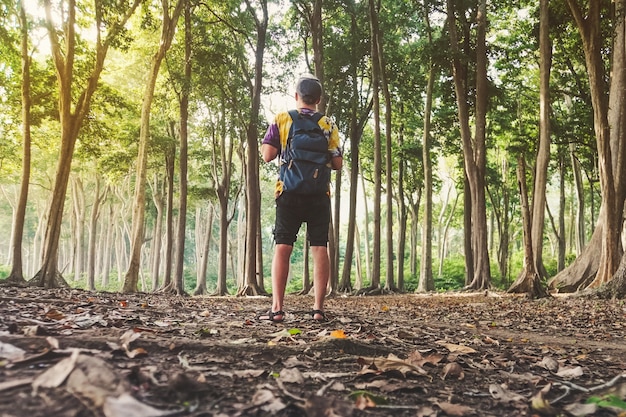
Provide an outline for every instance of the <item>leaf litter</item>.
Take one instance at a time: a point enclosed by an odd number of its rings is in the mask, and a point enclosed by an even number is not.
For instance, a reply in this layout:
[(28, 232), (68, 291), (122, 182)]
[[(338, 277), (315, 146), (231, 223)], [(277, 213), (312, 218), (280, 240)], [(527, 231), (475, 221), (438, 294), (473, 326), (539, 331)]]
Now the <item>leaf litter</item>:
[(281, 325), (256, 321), (256, 312), (266, 310), (271, 300), (265, 297), (180, 297), (161, 294), (113, 294), (64, 289), (52, 290), (0, 287), (0, 416), (75, 416), (124, 417), (145, 416), (477, 416), (623, 416), (626, 412), (626, 309), (623, 302), (561, 297), (535, 301), (503, 294), (389, 295), (373, 297), (329, 297), (327, 304), (329, 322), (317, 323), (307, 313), (313, 300), (307, 296), (287, 296), (287, 316)]

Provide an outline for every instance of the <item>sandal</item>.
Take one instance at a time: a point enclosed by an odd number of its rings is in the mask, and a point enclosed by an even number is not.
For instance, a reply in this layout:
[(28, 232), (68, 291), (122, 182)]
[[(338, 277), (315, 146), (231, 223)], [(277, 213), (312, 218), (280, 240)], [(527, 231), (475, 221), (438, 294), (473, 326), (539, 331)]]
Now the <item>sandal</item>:
[[(310, 312), (310, 314), (313, 319), (314, 320), (320, 322), (324, 322), (328, 321), (328, 318), (326, 316), (325, 312), (322, 310), (315, 309)], [(316, 319), (315, 317), (316, 315), (320, 315), (321, 317), (320, 319)]]
[[(266, 313), (262, 314), (257, 317), (258, 320), (263, 321), (268, 321), (272, 322), (277, 323), (283, 322), (285, 315), (284, 311), (281, 310), (274, 312), (270, 310)], [(280, 318), (276, 318), (276, 316), (281, 316)]]

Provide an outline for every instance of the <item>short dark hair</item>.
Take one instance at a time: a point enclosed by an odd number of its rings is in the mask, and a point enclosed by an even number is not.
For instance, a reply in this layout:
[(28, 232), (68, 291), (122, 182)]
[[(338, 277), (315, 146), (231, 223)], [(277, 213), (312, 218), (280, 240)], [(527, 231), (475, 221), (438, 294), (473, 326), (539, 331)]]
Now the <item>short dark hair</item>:
[(319, 79), (312, 75), (308, 74), (300, 77), (296, 84), (296, 91), (298, 94), (306, 104), (314, 104), (318, 103), (321, 97), (322, 93), (322, 87)]

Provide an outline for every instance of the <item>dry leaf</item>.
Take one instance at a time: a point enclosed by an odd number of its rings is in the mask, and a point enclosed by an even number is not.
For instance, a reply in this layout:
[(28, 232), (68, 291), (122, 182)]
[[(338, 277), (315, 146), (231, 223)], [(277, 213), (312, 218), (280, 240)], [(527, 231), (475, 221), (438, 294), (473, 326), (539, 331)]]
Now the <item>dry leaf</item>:
[(462, 417), (468, 414), (474, 414), (474, 410), (470, 407), (458, 404), (454, 404), (447, 402), (440, 402), (436, 404), (449, 416), (458, 416)]
[(79, 355), (79, 349), (74, 349), (71, 356), (63, 359), (56, 364), (39, 375), (32, 383), (33, 391), (36, 393), (39, 387), (48, 388), (55, 388), (61, 385), (67, 378), (74, 369)]
[(559, 365), (557, 361), (554, 358), (550, 357), (544, 357), (540, 363), (538, 364), (542, 367), (551, 372), (557, 372)]
[(280, 373), (279, 379), (283, 382), (300, 384), (304, 384), (304, 379), (300, 371), (296, 368), (284, 368)]
[(4, 343), (0, 341), (0, 358), (4, 358), (10, 361), (17, 361), (23, 359), (26, 353), (25, 351), (20, 348), (10, 344)]
[(452, 344), (444, 341), (438, 341), (434, 343), (436, 343), (444, 347), (450, 351), (452, 353), (467, 354), (476, 353), (476, 350), (467, 346), (461, 345)]
[(489, 387), (489, 391), (493, 398), (500, 401), (505, 403), (514, 402), (523, 402), (527, 399), (523, 396), (514, 392), (510, 391), (501, 385), (491, 384)]
[(452, 362), (447, 364), (446, 364), (443, 370), (443, 374), (442, 379), (444, 380), (448, 377), (450, 377), (455, 378), (459, 380), (463, 380), (464, 378), (464, 372), (462, 367), (456, 362)]
[(556, 374), (558, 376), (567, 379), (571, 379), (579, 377), (583, 375), (583, 370), (581, 366), (576, 366), (578, 367), (564, 367), (560, 368)]
[[(360, 362), (374, 366), (377, 370), (381, 372), (398, 371), (404, 375), (411, 373), (415, 373), (421, 375), (427, 375), (428, 373), (421, 367), (413, 364), (410, 360), (403, 360), (392, 354), (391, 354), (386, 358), (360, 358)], [(368, 369), (363, 369), (361, 373), (367, 373)]]
[(108, 397), (104, 403), (103, 410), (105, 417), (146, 417), (144, 416), (156, 417), (170, 415), (172, 411), (165, 411), (156, 409), (137, 400), (129, 394), (123, 394), (118, 397)]
[(352, 416), (354, 409), (354, 405), (350, 402), (335, 397), (325, 396), (320, 396), (314, 395), (306, 400), (304, 408), (307, 417), (343, 417)]
[(345, 330), (335, 330), (330, 333), (331, 338), (332, 337), (338, 339), (343, 339), (347, 338), (347, 336), (344, 331)]

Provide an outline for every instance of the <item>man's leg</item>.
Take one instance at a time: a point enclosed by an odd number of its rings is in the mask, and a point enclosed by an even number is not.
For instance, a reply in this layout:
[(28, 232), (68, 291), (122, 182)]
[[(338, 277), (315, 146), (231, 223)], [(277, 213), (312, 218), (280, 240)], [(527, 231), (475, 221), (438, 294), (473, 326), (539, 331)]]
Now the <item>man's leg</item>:
[[(311, 246), (311, 251), (313, 256), (314, 268), (314, 310), (324, 311), (324, 304), (330, 272), (329, 267), (329, 256), (327, 246)], [(324, 319), (323, 315), (319, 314), (315, 314), (313, 318), (316, 320), (320, 320)]]
[[(277, 312), (283, 310), (285, 292), (290, 266), (290, 256), (294, 247), (286, 244), (276, 244), (272, 265), (272, 293), (273, 299), (272, 312)], [(275, 319), (280, 320), (285, 317), (280, 316), (275, 316)]]

